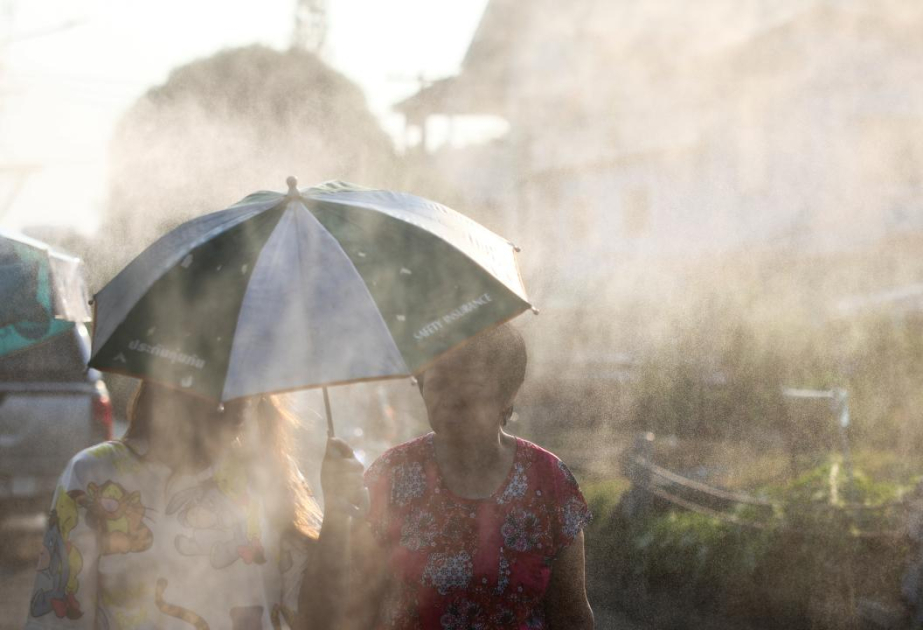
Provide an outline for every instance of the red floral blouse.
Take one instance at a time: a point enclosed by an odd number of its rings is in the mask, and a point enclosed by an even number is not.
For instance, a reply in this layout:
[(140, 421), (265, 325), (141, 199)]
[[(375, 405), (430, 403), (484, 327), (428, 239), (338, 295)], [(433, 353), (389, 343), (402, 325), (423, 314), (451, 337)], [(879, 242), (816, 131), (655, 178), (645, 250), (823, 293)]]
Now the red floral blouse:
[(519, 629), (546, 629), (542, 601), (549, 583), (552, 564), (559, 551), (570, 544), (591, 518), (590, 512), (573, 475), (555, 455), (527, 441), (516, 438), (516, 454), (508, 477), (491, 497), (484, 499), (467, 499), (454, 495), (444, 484), (435, 461), (432, 433), (390, 449), (365, 472), (371, 499), (370, 523), (377, 539), (390, 550), (390, 574), (392, 578), (378, 622), (378, 628), (466, 630)]

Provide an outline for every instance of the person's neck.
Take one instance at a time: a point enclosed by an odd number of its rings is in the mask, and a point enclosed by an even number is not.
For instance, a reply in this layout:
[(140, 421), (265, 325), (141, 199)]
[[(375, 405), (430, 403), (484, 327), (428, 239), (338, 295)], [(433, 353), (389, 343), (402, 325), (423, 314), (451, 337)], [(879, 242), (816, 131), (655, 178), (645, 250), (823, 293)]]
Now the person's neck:
[(470, 499), (484, 499), (495, 493), (507, 476), (515, 456), (515, 438), (499, 430), (495, 433), (484, 435), (434, 435), (435, 458), (443, 481), (451, 492), (459, 496)]
[(206, 469), (210, 464), (196, 448), (194, 444), (187, 440), (177, 439), (168, 433), (155, 436), (151, 436), (147, 458), (165, 465), (175, 473), (194, 473)]
[(434, 434), (434, 441), (440, 465), (451, 470), (461, 472), (488, 470), (507, 461), (510, 448), (516, 442), (514, 438), (500, 429), (495, 433), (481, 434), (463, 433), (459, 435), (446, 435)]

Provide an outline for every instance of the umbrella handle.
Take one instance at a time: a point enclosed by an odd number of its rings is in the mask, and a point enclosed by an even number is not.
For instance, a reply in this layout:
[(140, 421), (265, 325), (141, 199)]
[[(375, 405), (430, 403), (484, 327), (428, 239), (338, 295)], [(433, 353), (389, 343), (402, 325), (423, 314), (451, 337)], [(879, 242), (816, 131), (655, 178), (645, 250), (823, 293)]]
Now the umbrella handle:
[(322, 387), (326, 416), (327, 424), (328, 438), (335, 437), (334, 427), (333, 422), (329, 397), (327, 387)]

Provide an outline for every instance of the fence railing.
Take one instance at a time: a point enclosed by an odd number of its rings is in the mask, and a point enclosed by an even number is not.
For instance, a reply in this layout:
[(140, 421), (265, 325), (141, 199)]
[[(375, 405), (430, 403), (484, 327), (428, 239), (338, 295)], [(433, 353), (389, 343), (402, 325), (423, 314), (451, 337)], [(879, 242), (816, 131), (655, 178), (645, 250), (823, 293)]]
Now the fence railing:
[[(654, 439), (652, 434), (646, 433), (637, 438), (630, 454), (623, 459), (623, 471), (632, 483), (633, 495), (630, 510), (645, 512), (651, 509), (651, 500), (655, 497), (676, 507), (709, 516), (730, 524), (751, 529), (793, 532), (797, 529), (786, 520), (784, 504), (740, 491), (723, 488), (689, 477), (655, 464), (652, 460)], [(885, 530), (851, 530), (850, 535), (857, 538), (874, 539), (890, 539), (911, 537), (912, 517), (923, 523), (923, 515), (913, 501), (905, 499), (872, 505), (844, 502), (817, 502), (809, 507), (820, 513), (835, 511), (860, 515), (873, 513), (900, 512), (901, 519), (907, 526)], [(739, 505), (757, 508), (751, 511), (752, 517), (743, 518), (737, 514)]]

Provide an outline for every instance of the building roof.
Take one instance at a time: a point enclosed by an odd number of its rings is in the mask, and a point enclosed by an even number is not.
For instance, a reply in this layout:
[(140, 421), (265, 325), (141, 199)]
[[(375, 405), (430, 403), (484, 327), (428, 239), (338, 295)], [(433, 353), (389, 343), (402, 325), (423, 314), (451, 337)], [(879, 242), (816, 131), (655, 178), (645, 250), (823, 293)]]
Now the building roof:
[(505, 97), (512, 60), (515, 34), (510, 32), (509, 25), (517, 23), (516, 14), (525, 10), (531, 5), (514, 0), (489, 0), (464, 57), (459, 74), (432, 82), (413, 95), (395, 105), (394, 109), (404, 114), (410, 122), (417, 122), (434, 113), (447, 114), (503, 114)]
[(460, 115), (496, 115), (504, 112), (505, 88), (501, 82), (490, 82), (477, 79), (467, 73), (432, 81), (416, 93), (392, 106), (395, 110), (405, 115), (409, 124), (418, 124), (431, 114)]
[(552, 98), (559, 92), (571, 94), (576, 87), (589, 90), (596, 101), (607, 101), (611, 95), (633, 93), (650, 82), (672, 84), (677, 78), (695, 75), (695, 58), (728, 48), (804, 9), (804, 0), (712, 0), (691, 6), (683, 0), (648, 3), (639, 0), (614, 3), (601, 0), (577, 0), (564, 4), (550, 0), (489, 0), (457, 75), (434, 81), (394, 107), (413, 121), (419, 121), (431, 114), (492, 114), (509, 117), (511, 84), (518, 98), (532, 99), (529, 89)]

